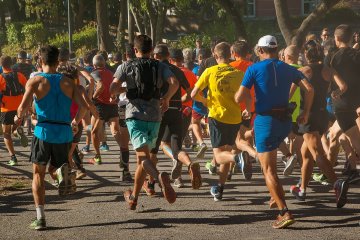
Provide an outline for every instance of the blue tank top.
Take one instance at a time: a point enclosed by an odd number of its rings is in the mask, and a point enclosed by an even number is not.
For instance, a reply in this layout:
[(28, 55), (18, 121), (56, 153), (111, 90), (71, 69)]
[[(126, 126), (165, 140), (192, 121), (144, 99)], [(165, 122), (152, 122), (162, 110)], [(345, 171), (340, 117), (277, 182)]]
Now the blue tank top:
[(35, 127), (34, 134), (39, 139), (49, 143), (59, 144), (72, 142), (73, 136), (71, 126), (71, 122), (70, 109), (72, 100), (63, 93), (60, 87), (60, 82), (63, 77), (63, 74), (52, 74), (42, 73), (38, 75), (45, 78), (49, 81), (50, 85), (50, 89), (47, 95), (43, 98), (39, 100), (35, 98), (35, 108), (37, 116), (38, 122)]

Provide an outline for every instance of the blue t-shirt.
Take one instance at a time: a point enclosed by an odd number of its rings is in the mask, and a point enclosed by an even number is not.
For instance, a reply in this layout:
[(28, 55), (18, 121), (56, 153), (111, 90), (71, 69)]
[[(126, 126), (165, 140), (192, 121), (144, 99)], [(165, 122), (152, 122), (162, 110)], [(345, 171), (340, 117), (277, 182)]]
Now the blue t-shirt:
[[(198, 102), (194, 100), (193, 103), (193, 110), (198, 113), (205, 116), (206, 115), (208, 114), (208, 109), (200, 102)], [(192, 72), (197, 76), (198, 72), (201, 66), (197, 65), (193, 68)], [(206, 99), (207, 95), (208, 88), (205, 88), (202, 92), (204, 97), (205, 97)]]
[(303, 74), (294, 67), (276, 59), (267, 59), (249, 66), (245, 74), (242, 85), (250, 90), (254, 84), (256, 98), (255, 107), (257, 113), (263, 113), (272, 110), (270, 109), (287, 107), (289, 100), (289, 93), (292, 83), (298, 84), (301, 80), (305, 78)]
[(1, 65), (0, 68), (0, 74), (3, 73), (3, 70)]

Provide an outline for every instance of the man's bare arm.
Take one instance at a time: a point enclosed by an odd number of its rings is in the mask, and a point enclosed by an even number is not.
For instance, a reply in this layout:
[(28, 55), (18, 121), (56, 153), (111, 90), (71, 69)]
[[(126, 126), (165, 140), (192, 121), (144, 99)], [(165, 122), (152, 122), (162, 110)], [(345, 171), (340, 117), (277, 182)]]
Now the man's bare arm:
[(298, 123), (302, 124), (306, 124), (308, 120), (309, 114), (312, 106), (314, 95), (314, 90), (311, 84), (305, 79), (304, 79), (299, 82), (299, 87), (305, 92), (304, 107), (304, 111), (299, 115), (298, 119)]
[(41, 80), (39, 77), (35, 77), (28, 80), (25, 87), (25, 92), (21, 102), (17, 110), (17, 114), (15, 117), (14, 121), (17, 122), (20, 120), (24, 118), (30, 108), (31, 108), (31, 104), (33, 100), (33, 95), (35, 92), (35, 90), (38, 86)]

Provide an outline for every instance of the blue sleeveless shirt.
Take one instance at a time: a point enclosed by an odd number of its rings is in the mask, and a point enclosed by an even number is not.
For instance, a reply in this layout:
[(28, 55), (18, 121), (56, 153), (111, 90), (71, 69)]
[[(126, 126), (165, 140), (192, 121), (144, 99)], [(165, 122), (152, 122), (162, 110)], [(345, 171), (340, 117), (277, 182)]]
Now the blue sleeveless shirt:
[(34, 135), (41, 140), (48, 143), (59, 144), (72, 142), (73, 138), (71, 123), (70, 109), (72, 100), (63, 93), (60, 87), (60, 82), (64, 76), (61, 74), (54, 74), (42, 73), (38, 75), (47, 79), (50, 84), (50, 89), (47, 95), (43, 99), (37, 100), (34, 96), (35, 102), (34, 103), (38, 121), (37, 125), (35, 126)]

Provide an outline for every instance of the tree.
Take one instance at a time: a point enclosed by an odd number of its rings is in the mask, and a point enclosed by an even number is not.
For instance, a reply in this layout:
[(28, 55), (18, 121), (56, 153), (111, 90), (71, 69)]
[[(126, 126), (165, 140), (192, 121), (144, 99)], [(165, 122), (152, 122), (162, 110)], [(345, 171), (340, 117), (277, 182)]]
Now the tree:
[(110, 51), (114, 49), (114, 44), (109, 33), (109, 24), (107, 6), (108, 1), (106, 0), (96, 0), (96, 12), (98, 28), (98, 33), (100, 41), (100, 50)]
[(311, 14), (306, 17), (298, 28), (296, 28), (292, 25), (292, 21), (288, 10), (287, 1), (281, 0), (274, 0), (275, 7), (278, 24), (287, 45), (293, 44), (300, 48), (304, 44), (305, 38), (310, 29), (316, 21), (317, 21), (321, 18), (332, 8), (341, 1), (339, 0), (322, 0), (317, 6)]
[(236, 38), (241, 37), (245, 38), (248, 36), (247, 35), (244, 23), (242, 19), (243, 15), (244, 4), (245, 2), (244, 0), (240, 1), (232, 0), (217, 0), (218, 3), (220, 7), (224, 9), (231, 18), (232, 21), (234, 25), (235, 35), (236, 33)]
[(120, 0), (120, 1), (119, 20), (117, 28), (117, 45), (118, 49), (123, 50), (125, 49), (125, 35), (126, 35), (125, 31), (126, 27), (127, 5), (127, 1), (125, 0)]

